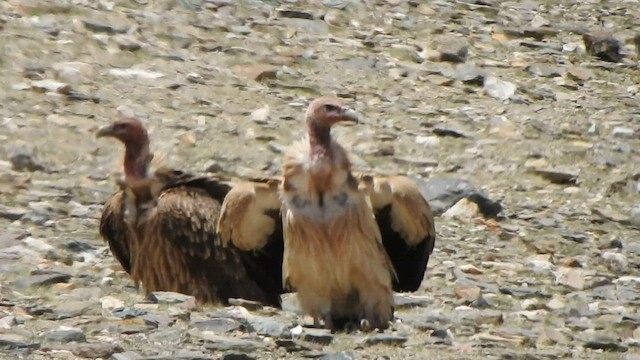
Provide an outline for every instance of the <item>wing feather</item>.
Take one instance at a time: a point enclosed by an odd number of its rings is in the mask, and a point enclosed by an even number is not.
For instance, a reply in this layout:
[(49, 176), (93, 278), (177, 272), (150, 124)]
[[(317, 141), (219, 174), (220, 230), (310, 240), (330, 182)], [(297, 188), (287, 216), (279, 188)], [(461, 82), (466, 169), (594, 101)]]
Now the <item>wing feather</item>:
[(134, 239), (135, 234), (131, 231), (124, 219), (125, 199), (124, 191), (118, 191), (111, 196), (105, 203), (100, 222), (99, 232), (104, 241), (107, 242), (111, 252), (127, 273), (131, 274), (132, 249), (131, 249)]
[(249, 251), (263, 248), (267, 243), (276, 230), (279, 215), (273, 216), (280, 211), (281, 203), (278, 196), (277, 183), (270, 182), (242, 182), (233, 187), (224, 199), (218, 223), (218, 231), (224, 245), (231, 243), (242, 250)]
[[(269, 305), (280, 306), (280, 295), (266, 292), (260, 286), (248, 273), (243, 262), (243, 255), (236, 247), (223, 247), (216, 233), (217, 216), (220, 212), (220, 201), (210, 195), (209, 189), (192, 186), (174, 186), (162, 191), (155, 208), (148, 218), (146, 227), (151, 238), (147, 243), (166, 248), (162, 259), (156, 260), (165, 262), (154, 267), (167, 272), (177, 273), (179, 282), (173, 286), (181, 292), (189, 293), (208, 302), (222, 301), (226, 303), (229, 298), (241, 298), (255, 300)], [(165, 281), (175, 281), (171, 279), (165, 274)]]
[(218, 222), (218, 233), (223, 246), (239, 249), (242, 253), (243, 262), (250, 276), (255, 279), (266, 292), (273, 293), (283, 293), (284, 289), (282, 285), (282, 263), (284, 248), (281, 214), (281, 203), (278, 192), (279, 179), (254, 179), (254, 181), (247, 181), (236, 184), (225, 197)]
[(369, 196), (383, 240), (383, 244), (393, 263), (399, 279), (394, 285), (394, 291), (417, 291), (424, 277), (429, 257), (433, 251), (436, 237), (435, 224), (432, 211), (427, 201), (421, 194), (415, 182), (406, 176), (378, 177), (364, 175), (360, 177), (360, 186)]

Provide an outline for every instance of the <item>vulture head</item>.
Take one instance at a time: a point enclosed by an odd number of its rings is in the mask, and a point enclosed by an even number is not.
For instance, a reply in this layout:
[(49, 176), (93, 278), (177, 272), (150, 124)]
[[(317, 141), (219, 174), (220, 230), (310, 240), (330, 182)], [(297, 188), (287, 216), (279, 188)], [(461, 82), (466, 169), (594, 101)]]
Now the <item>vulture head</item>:
[(139, 120), (134, 118), (124, 118), (113, 122), (112, 124), (99, 128), (96, 133), (96, 138), (105, 137), (112, 137), (118, 139), (126, 146), (136, 146), (141, 147), (148, 144), (149, 142), (147, 131)]
[(305, 117), (305, 122), (308, 128), (309, 137), (313, 153), (320, 154), (329, 151), (331, 141), (330, 130), (333, 125), (339, 122), (346, 122), (359, 123), (359, 118), (355, 112), (345, 107), (338, 99), (331, 97), (321, 97), (311, 102), (307, 110)]
[(149, 153), (149, 139), (147, 131), (143, 125), (138, 119), (132, 118), (124, 118), (126, 119), (115, 120), (112, 124), (99, 128), (96, 133), (96, 138), (107, 137), (111, 137), (117, 139), (123, 143), (125, 147), (124, 168), (124, 172), (126, 180), (141, 179), (146, 177), (148, 164), (152, 158), (152, 154)]
[(337, 99), (332, 97), (321, 97), (311, 102), (307, 110), (305, 119), (308, 124), (312, 123), (325, 126), (330, 127), (336, 123), (343, 121), (358, 123), (359, 119), (356, 113), (349, 109), (344, 107), (342, 103)]

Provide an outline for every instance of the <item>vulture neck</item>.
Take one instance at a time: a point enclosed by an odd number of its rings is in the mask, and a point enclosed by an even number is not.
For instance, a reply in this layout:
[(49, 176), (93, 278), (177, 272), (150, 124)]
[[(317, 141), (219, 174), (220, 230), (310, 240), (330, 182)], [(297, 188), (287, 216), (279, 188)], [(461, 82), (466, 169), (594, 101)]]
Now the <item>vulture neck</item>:
[(126, 179), (131, 180), (140, 180), (145, 178), (147, 174), (149, 151), (149, 142), (147, 140), (139, 143), (127, 144), (125, 149), (124, 164), (124, 171)]
[(330, 158), (332, 157), (331, 144), (330, 126), (326, 125), (315, 119), (311, 118), (307, 119), (307, 123), (311, 152), (311, 156), (317, 158), (325, 157)]

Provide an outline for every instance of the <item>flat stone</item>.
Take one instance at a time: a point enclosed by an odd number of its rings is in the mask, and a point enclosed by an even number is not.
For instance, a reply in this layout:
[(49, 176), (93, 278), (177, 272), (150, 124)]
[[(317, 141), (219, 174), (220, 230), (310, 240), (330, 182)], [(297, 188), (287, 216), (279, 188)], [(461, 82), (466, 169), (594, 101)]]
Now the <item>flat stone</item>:
[(82, 342), (86, 341), (86, 337), (81, 329), (73, 328), (69, 328), (63, 327), (63, 328), (51, 330), (44, 335), (44, 339), (49, 341), (53, 341), (62, 343), (75, 342)]
[(235, 320), (228, 318), (213, 318), (213, 319), (194, 321), (191, 322), (191, 327), (198, 329), (202, 331), (210, 331), (216, 333), (224, 333), (236, 331), (245, 331), (245, 325)]
[(379, 334), (366, 337), (361, 341), (362, 344), (371, 346), (372, 345), (377, 345), (398, 346), (403, 344), (408, 341), (408, 337), (394, 335), (382, 334)]
[(107, 358), (111, 357), (115, 353), (122, 352), (123, 350), (119, 345), (111, 343), (99, 343), (81, 343), (70, 346), (70, 350), (74, 355), (87, 358)]
[(192, 296), (174, 292), (160, 292), (152, 292), (148, 295), (148, 299), (155, 303), (162, 304), (177, 304), (194, 301), (196, 299)]
[(40, 344), (29, 340), (25, 337), (17, 334), (0, 334), (0, 349), (25, 349), (23, 348), (32, 349), (36, 349), (40, 347)]

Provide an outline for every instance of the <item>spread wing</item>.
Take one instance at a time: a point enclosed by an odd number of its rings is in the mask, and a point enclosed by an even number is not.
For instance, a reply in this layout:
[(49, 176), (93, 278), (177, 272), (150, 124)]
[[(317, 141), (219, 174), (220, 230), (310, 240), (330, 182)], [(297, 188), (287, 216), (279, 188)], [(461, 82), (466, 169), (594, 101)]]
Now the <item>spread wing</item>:
[(220, 209), (220, 201), (209, 194), (208, 189), (194, 186), (193, 182), (188, 186), (175, 186), (160, 192), (156, 206), (147, 217), (144, 256), (149, 261), (162, 261), (166, 263), (153, 265), (158, 273), (156, 278), (163, 283), (163, 287), (174, 288), (210, 302), (220, 300), (225, 303), (231, 298), (240, 298), (258, 301), (269, 305), (280, 306), (279, 294), (266, 293), (248, 274), (241, 257), (241, 252), (237, 249), (222, 246), (216, 233), (216, 224)]
[(365, 176), (360, 177), (361, 186), (369, 196), (382, 237), (384, 246), (395, 268), (398, 278), (394, 286), (394, 291), (416, 291), (421, 285), (429, 258), (433, 250), (436, 236), (434, 218), (430, 207), (427, 201), (421, 194), (415, 182), (406, 176), (380, 177)]
[(123, 191), (118, 191), (111, 196), (105, 203), (100, 222), (99, 233), (103, 239), (108, 245), (112, 254), (118, 261), (126, 272), (131, 274), (132, 247), (134, 234), (130, 229), (124, 219), (124, 200), (125, 196)]
[(283, 241), (282, 222), (280, 212), (281, 204), (278, 192), (279, 179), (254, 179), (254, 181), (247, 181), (236, 184), (225, 197), (218, 222), (218, 232), (223, 245), (227, 247), (238, 248), (242, 253), (242, 257), (248, 272), (269, 293), (283, 293), (282, 278)]

